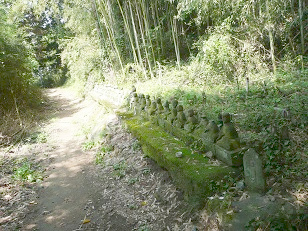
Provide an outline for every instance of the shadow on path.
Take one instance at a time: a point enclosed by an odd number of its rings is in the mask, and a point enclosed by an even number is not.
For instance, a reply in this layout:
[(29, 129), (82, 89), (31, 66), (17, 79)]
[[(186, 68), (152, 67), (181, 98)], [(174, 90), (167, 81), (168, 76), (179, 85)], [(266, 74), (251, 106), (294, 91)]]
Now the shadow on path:
[(48, 95), (52, 102), (58, 104), (59, 109), (55, 116), (57, 119), (49, 124), (46, 128), (50, 142), (54, 149), (51, 157), (53, 161), (49, 167), (47, 172), (48, 178), (46, 178), (38, 192), (38, 198), (29, 215), (28, 221), (22, 230), (40, 230), (44, 231), (73, 230), (78, 229), (85, 216), (85, 206), (95, 192), (94, 186), (92, 186), (94, 175), (90, 173), (93, 171), (93, 155), (89, 154), (81, 150), (81, 145), (84, 141), (80, 135), (81, 131), (81, 124), (90, 113), (92, 113), (86, 102), (75, 98), (65, 90), (57, 89), (48, 90)]

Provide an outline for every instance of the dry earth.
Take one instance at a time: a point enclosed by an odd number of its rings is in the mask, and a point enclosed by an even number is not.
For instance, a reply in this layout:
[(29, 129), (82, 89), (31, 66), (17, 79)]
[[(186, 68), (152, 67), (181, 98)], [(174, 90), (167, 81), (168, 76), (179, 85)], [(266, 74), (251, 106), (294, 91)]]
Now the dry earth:
[(114, 113), (90, 100), (82, 100), (66, 89), (53, 89), (46, 91), (51, 104), (56, 106), (51, 120), (40, 129), (46, 134), (47, 142), (26, 143), (2, 152), (4, 160), (9, 161), (13, 158), (27, 157), (44, 171), (45, 179), (39, 184), (26, 183), (22, 186), (12, 183), (9, 177), (12, 173), (10, 169), (5, 170), (5, 161), (1, 165), (3, 169), (0, 180), (1, 197), (0, 222), (0, 230), (39, 230), (43, 231), (94, 230), (108, 230), (112, 231), (131, 230), (196, 230), (198, 216), (187, 210), (187, 205), (183, 200), (181, 192), (172, 183), (167, 172), (160, 168), (148, 158), (144, 157), (137, 140), (129, 134)]

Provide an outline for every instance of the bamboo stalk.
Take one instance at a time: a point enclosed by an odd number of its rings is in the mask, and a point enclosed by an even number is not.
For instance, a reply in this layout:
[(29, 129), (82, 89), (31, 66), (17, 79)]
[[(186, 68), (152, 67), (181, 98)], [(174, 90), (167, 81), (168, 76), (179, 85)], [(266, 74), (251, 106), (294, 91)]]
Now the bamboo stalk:
[[(155, 5), (152, 4), (151, 6), (152, 20), (153, 18), (154, 27), (155, 29), (158, 28), (158, 24), (156, 16)], [(155, 39), (156, 43), (156, 47), (157, 49), (153, 51), (155, 52), (154, 54), (155, 58), (157, 54), (158, 59), (160, 55), (160, 49), (158, 49), (159, 47), (159, 43), (158, 39)], [(155, 4), (156, 2), (156, 0), (155, 0)], [(150, 2), (152, 3), (152, 1)]]
[[(269, 20), (269, 24), (270, 23), (268, 27), (269, 36), (270, 40), (270, 53), (272, 62), (273, 70), (274, 74), (276, 74), (276, 64), (275, 55), (274, 40), (273, 33), (271, 27), (272, 20)], [(270, 17), (269, 7), (268, 4), (268, 0), (266, 1), (266, 5), (267, 17)]]
[(155, 1), (155, 9), (157, 20), (159, 24), (159, 30), (160, 46), (160, 51), (161, 49), (160, 55), (163, 54), (164, 54), (164, 46), (162, 38), (163, 38), (163, 34), (162, 29), (163, 29), (163, 25), (161, 21), (160, 19), (159, 21), (159, 11), (157, 2), (159, 1)]
[(303, 5), (302, 0), (299, 0), (299, 12), (300, 24), (301, 40), (301, 58), (302, 72), (304, 69), (304, 62), (303, 57), (305, 52), (304, 37), (304, 33), (303, 18), (302, 5), (302, 3)]
[(108, 55), (108, 56), (112, 69), (114, 69), (114, 66), (112, 61), (111, 54), (109, 51), (108, 46), (104, 38), (106, 38), (106, 35), (104, 35), (108, 32), (104, 32), (104, 30), (101, 24), (97, 6), (96, 1), (97, 0), (92, 0), (92, 9), (94, 13), (94, 17), (95, 19), (97, 32), (99, 37), (100, 41), (101, 50), (106, 50)]
[(137, 64), (138, 62), (138, 60), (133, 40), (131, 33), (131, 31), (129, 27), (127, 15), (126, 13), (126, 16), (125, 16), (121, 5), (119, 1), (120, 0), (117, 0), (118, 5), (123, 19), (126, 31), (129, 37), (130, 43), (132, 49), (131, 49), (133, 54), (134, 60)]
[(130, 11), (132, 24), (135, 38), (136, 45), (138, 57), (139, 59), (139, 64), (142, 68), (143, 72), (145, 76), (145, 78), (147, 78), (146, 71), (145, 73), (144, 66), (142, 60), (142, 56), (141, 54), (139, 42), (137, 30), (136, 29), (135, 20), (133, 16), (132, 5), (130, 1), (128, 3), (129, 5), (129, 9)]
[[(150, 44), (152, 57), (154, 65), (155, 67), (156, 65), (156, 59), (153, 45), (152, 40), (150, 33), (149, 21), (147, 20), (149, 19), (148, 6), (147, 8), (144, 2), (144, 0), (140, 0), (143, 2), (141, 3), (143, 14), (144, 21), (146, 36), (147, 34), (147, 38)], [(151, 75), (153, 75), (152, 71), (151, 70)], [(149, 65), (151, 66), (150, 62)]]
[[(105, 19), (104, 22), (107, 33), (108, 39), (109, 40), (114, 51), (118, 59), (121, 69), (121, 70), (124, 75), (124, 70), (123, 63), (121, 57), (116, 41), (114, 34), (114, 32), (110, 25), (111, 18), (109, 14), (106, 12), (110, 12), (112, 9), (107, 10), (106, 7), (106, 6), (108, 7), (105, 2), (103, 2), (103, 6), (101, 8), (104, 19)], [(96, 8), (97, 8), (96, 1), (97, 0), (93, 0), (95, 3)]]
[(177, 29), (176, 20), (174, 17), (173, 21), (170, 15), (170, 20), (172, 33), (173, 39), (175, 50), (177, 61), (177, 65), (179, 69), (180, 67), (180, 54), (178, 42)]
[(139, 25), (140, 32), (141, 38), (143, 44), (145, 55), (146, 61), (148, 64), (150, 71), (151, 76), (153, 77), (153, 75), (150, 61), (148, 53), (147, 45), (144, 37), (144, 30), (143, 25), (140, 14), (141, 13), (140, 6), (139, 8), (136, 0), (135, 0), (136, 8), (136, 13)]
[(103, 38), (104, 38), (102, 31), (103, 31), (101, 26), (100, 24), (99, 15), (97, 9), (96, 0), (92, 0), (92, 7), (94, 14), (96, 25), (98, 35), (100, 39), (100, 43), (102, 47), (105, 47), (105, 43)]

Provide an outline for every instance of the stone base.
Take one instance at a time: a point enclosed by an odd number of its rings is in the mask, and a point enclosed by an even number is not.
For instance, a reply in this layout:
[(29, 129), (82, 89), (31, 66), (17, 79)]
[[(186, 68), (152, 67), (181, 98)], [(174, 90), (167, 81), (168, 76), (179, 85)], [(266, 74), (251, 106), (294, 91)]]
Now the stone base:
[[(126, 117), (122, 115), (122, 120), (127, 126), (134, 136), (138, 138), (145, 154), (156, 161), (159, 165), (168, 170), (176, 185), (184, 191), (185, 197), (186, 199), (200, 202), (204, 201), (205, 197), (209, 196), (213, 194), (212, 186), (221, 181), (226, 179), (226, 175), (230, 176), (239, 175), (239, 169), (226, 166), (219, 166), (210, 164), (209, 159), (198, 154), (194, 154), (191, 148), (186, 145), (181, 139), (185, 138), (189, 142), (190, 138), (185, 137), (183, 133), (178, 133), (180, 129), (175, 128), (169, 123), (165, 124), (165, 129), (173, 131), (171, 132), (180, 136), (182, 138), (177, 138), (171, 135), (162, 128), (148, 121), (143, 120), (139, 117)], [(178, 151), (182, 153), (181, 157), (175, 156)]]
[(228, 151), (224, 149), (217, 145), (215, 145), (214, 144), (215, 148), (214, 156), (225, 163), (230, 166), (241, 166), (243, 163), (243, 158), (242, 149), (238, 149), (233, 151)]

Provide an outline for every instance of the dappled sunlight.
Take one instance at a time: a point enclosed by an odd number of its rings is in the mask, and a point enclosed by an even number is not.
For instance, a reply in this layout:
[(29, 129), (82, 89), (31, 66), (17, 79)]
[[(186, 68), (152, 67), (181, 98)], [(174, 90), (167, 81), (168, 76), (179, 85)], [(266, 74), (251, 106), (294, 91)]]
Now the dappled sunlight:
[(60, 89), (52, 89), (48, 91), (48, 96), (55, 100), (57, 104), (61, 104), (61, 110), (58, 110), (56, 114), (57, 119), (50, 123), (46, 128), (48, 135), (48, 141), (55, 146), (51, 155), (53, 160), (48, 167), (47, 173), (48, 177), (42, 182), (42, 186), (40, 190), (36, 205), (33, 205), (33, 209), (37, 212), (38, 216), (33, 217), (32, 224), (28, 225), (26, 230), (30, 230), (34, 228), (41, 230), (59, 230), (64, 225), (72, 229), (76, 229), (85, 215), (84, 206), (86, 205), (88, 196), (92, 193), (89, 182), (93, 181), (89, 175), (84, 175), (85, 171), (89, 171), (93, 167), (94, 157), (81, 149), (82, 143), (86, 140), (79, 134), (83, 126), (88, 123), (97, 108), (90, 103), (82, 100), (76, 99), (74, 95)]

